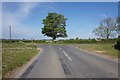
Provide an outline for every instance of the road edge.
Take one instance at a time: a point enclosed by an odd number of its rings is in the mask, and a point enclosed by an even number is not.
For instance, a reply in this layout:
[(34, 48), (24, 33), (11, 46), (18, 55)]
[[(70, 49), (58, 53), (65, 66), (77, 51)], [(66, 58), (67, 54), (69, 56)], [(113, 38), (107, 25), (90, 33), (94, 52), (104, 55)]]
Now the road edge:
[(34, 61), (37, 60), (37, 59), (42, 52), (42, 48), (37, 48), (37, 50), (39, 50), (37, 54), (31, 58), (28, 62), (25, 62), (27, 63), (22, 66), (15, 69), (8, 77), (9, 78), (20, 78), (26, 71), (29, 67), (30, 66), (31, 66)]

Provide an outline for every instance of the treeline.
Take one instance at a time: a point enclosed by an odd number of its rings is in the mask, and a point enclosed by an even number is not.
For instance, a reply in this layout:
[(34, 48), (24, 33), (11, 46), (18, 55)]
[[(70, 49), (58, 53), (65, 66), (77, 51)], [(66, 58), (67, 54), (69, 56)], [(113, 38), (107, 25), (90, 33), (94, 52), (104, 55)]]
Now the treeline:
[(95, 39), (79, 39), (77, 40), (71, 39), (67, 40), (60, 40), (59, 43), (72, 44), (82, 44), (95, 43), (102, 43), (100, 44), (104, 43), (102, 44), (109, 43), (113, 43), (113, 45), (116, 41), (116, 39), (108, 39), (110, 40), (103, 39), (99, 40), (99, 41)]
[(104, 43), (103, 44), (107, 43), (111, 43), (115, 44), (117, 39), (116, 38), (114, 39), (108, 39), (110, 40), (103, 39), (99, 40), (93, 39), (74, 39), (60, 40), (56, 41), (48, 40), (2, 40), (3, 44), (4, 42), (7, 43), (11, 43), (9, 42), (13, 43), (17, 42), (22, 43), (52, 43), (65, 44), (82, 44), (95, 43), (102, 43), (100, 44)]
[(17, 43), (15, 42), (24, 43), (45, 43), (45, 40), (14, 40), (4, 39), (3, 38), (2, 43)]

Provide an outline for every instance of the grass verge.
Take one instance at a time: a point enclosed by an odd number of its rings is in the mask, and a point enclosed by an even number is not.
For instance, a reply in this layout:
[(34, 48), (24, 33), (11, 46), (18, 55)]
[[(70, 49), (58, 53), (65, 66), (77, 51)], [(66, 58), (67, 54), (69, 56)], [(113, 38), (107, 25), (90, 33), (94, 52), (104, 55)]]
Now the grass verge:
[(18, 43), (2, 43), (2, 76), (5, 77), (5, 75), (10, 73), (10, 72), (16, 68), (21, 66), (31, 59), (34, 55), (38, 53), (37, 48), (36, 50), (36, 46), (33, 46), (35, 45), (28, 43), (30, 44), (24, 43), (20, 43), (16, 42)]
[(118, 49), (117, 51), (114, 47), (114, 44), (80, 44), (78, 47), (85, 50), (91, 51), (102, 54), (108, 55), (114, 58), (118, 58)]

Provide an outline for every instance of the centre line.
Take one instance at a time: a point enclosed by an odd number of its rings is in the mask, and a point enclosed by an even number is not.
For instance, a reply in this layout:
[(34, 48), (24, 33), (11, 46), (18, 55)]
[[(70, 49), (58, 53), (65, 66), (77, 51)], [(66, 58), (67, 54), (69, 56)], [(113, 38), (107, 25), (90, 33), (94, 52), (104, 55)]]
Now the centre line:
[(68, 56), (68, 58), (71, 62), (72, 60), (64, 50), (63, 53), (64, 53), (67, 58)]

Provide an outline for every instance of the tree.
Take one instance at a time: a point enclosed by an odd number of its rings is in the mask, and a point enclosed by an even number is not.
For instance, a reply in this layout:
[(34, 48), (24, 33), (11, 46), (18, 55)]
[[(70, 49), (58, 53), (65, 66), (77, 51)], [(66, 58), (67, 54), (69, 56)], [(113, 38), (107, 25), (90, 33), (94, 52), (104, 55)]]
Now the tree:
[(120, 17), (119, 17), (115, 20), (117, 21), (118, 31), (118, 38), (116, 43), (115, 46), (116, 49), (120, 50)]
[(109, 18), (105, 18), (107, 19), (102, 20), (100, 24), (93, 32), (94, 34), (102, 38), (104, 38), (108, 40), (110, 37), (114, 37), (116, 34), (116, 32), (118, 28), (117, 27), (117, 23), (115, 19)]
[(79, 38), (77, 36), (75, 40), (79, 40)]
[(118, 18), (117, 16), (116, 22), (117, 20), (118, 32), (118, 36), (120, 36), (120, 16)]
[(42, 35), (43, 33), (45, 37), (46, 36), (50, 37), (54, 40), (59, 37), (67, 37), (67, 32), (65, 27), (66, 25), (66, 20), (68, 19), (63, 16), (65, 15), (54, 13), (48, 13), (48, 16), (44, 19), (43, 20), (44, 27), (42, 29)]

